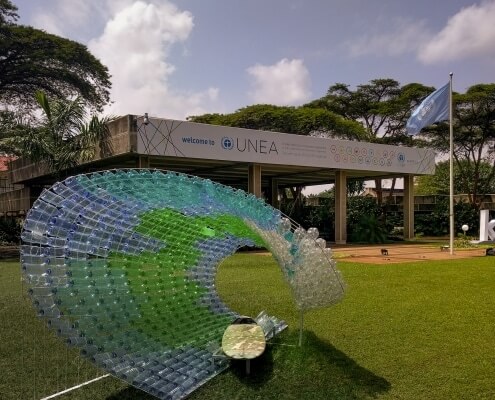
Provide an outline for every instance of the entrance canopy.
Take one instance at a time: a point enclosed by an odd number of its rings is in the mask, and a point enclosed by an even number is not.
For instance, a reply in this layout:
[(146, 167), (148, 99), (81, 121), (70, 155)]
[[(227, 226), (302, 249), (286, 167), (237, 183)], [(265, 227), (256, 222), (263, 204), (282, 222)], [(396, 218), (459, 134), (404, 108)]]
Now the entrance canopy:
[(235, 186), (241, 181), (246, 179), (248, 168), (252, 164), (262, 165), (262, 186), (267, 186), (271, 179), (276, 179), (279, 186), (305, 186), (335, 182), (335, 171), (345, 171), (348, 179), (366, 179), (398, 177), (410, 174), (414, 175), (433, 174), (435, 166), (435, 153), (429, 149), (395, 146), (372, 143), (323, 138), (202, 124), (166, 119), (138, 117), (137, 122), (137, 153), (148, 157), (148, 167), (162, 166), (165, 158), (167, 168), (200, 176)]
[[(409, 238), (414, 236), (413, 193), (415, 175), (433, 174), (435, 167), (435, 153), (430, 149), (385, 145), (373, 143), (306, 136), (194, 123), (184, 121), (128, 115), (109, 122), (110, 137), (108, 149), (100, 146), (94, 159), (66, 171), (60, 171), (58, 175), (43, 165), (33, 164), (28, 160), (20, 159), (11, 163), (10, 177), (12, 183), (24, 185), (17, 196), (28, 201), (14, 207), (17, 211), (30, 209), (31, 200), (37, 197), (45, 185), (51, 185), (61, 176), (70, 176), (78, 173), (120, 168), (153, 168), (181, 172), (194, 175), (248, 191), (259, 197), (264, 195), (273, 206), (277, 206), (279, 193), (278, 189), (290, 186), (305, 186), (334, 183), (336, 192), (335, 217), (335, 237), (337, 243), (346, 243), (346, 181), (355, 179), (404, 178), (404, 237)], [(10, 206), (11, 198), (4, 203)]]

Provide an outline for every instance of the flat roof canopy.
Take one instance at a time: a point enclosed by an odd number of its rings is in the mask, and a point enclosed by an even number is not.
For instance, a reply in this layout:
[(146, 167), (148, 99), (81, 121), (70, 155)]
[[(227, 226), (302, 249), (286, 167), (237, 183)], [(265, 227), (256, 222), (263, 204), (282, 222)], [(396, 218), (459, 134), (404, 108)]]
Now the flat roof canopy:
[(204, 177), (226, 184), (235, 186), (241, 181), (246, 179), (248, 166), (252, 164), (262, 165), (262, 186), (267, 186), (272, 178), (277, 180), (279, 186), (314, 185), (334, 182), (336, 170), (345, 171), (348, 179), (367, 179), (401, 177), (405, 175), (421, 175), (434, 173), (435, 163), (435, 153), (430, 149), (385, 145), (373, 143), (306, 136), (194, 123), (169, 119), (151, 118), (145, 121), (143, 117), (137, 117), (137, 154), (148, 157), (149, 167), (164, 168)]
[[(142, 116), (128, 115), (109, 122), (112, 150), (104, 156), (100, 154), (94, 159), (65, 172), (61, 176), (106, 169), (145, 167), (176, 171), (207, 178), (230, 186), (246, 189), (249, 165), (261, 165), (261, 185), (267, 188), (275, 178), (279, 187), (305, 186), (334, 183), (336, 171), (345, 171), (348, 180), (402, 177), (406, 175), (433, 174), (435, 166), (435, 154), (431, 149), (384, 145), (373, 143), (306, 136), (194, 123), (169, 119), (151, 118), (146, 122)], [(12, 177), (14, 183), (46, 185), (54, 182), (55, 176), (42, 166), (30, 163), (29, 160), (20, 159), (13, 162)]]
[(29, 201), (20, 206), (28, 210), (31, 197), (35, 198), (44, 186), (52, 184), (57, 179), (80, 173), (122, 168), (153, 168), (180, 172), (194, 175), (248, 191), (257, 196), (265, 195), (272, 204), (278, 203), (278, 187), (307, 186), (332, 183), (336, 184), (335, 241), (339, 243), (346, 243), (346, 195), (345, 184), (347, 180), (404, 177), (405, 198), (404, 207), (404, 235), (409, 238), (414, 236), (413, 191), (413, 176), (435, 173), (435, 153), (430, 149), (385, 145), (373, 143), (306, 136), (194, 123), (188, 122), (128, 115), (109, 122), (110, 136), (106, 146), (99, 145), (94, 159), (71, 169), (55, 174), (44, 165), (36, 164), (21, 158), (11, 163), (10, 175), (12, 183), (24, 183)]

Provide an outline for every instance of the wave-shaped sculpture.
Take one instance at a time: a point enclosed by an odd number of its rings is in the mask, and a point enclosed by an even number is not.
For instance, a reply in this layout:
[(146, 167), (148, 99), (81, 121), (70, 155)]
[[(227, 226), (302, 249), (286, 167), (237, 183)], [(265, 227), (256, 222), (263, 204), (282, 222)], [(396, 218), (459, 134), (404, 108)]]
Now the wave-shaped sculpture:
[[(333, 304), (343, 297), (344, 287), (334, 262), (323, 249), (323, 242), (314, 228), (307, 231), (295, 226), (278, 211), (252, 195), (200, 178), (177, 173), (154, 170), (116, 170), (71, 177), (43, 192), (27, 216), (22, 234), (21, 261), (24, 279), (39, 315), (70, 345), (77, 346), (86, 357), (116, 376), (160, 398), (182, 398), (227, 367), (228, 360), (213, 357), (214, 344), (218, 348), (224, 330), (238, 315), (223, 303), (215, 289), (216, 270), (220, 261), (243, 246), (267, 247), (279, 264), (301, 310)], [(271, 333), (276, 333), (286, 326), (282, 320), (264, 318), (265, 325), (271, 325)]]

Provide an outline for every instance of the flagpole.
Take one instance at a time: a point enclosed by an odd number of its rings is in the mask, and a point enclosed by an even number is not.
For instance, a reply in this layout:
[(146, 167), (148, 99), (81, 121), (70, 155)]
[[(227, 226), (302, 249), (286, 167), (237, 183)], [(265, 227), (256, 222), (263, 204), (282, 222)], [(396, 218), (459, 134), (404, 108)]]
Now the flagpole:
[(449, 73), (450, 79), (450, 85), (449, 108), (449, 127), (450, 149), (450, 187), (449, 206), (450, 228), (450, 255), (454, 255), (454, 192), (453, 169), (453, 130), (453, 109), (452, 92), (453, 94), (452, 85), (452, 81), (453, 73), (451, 72)]

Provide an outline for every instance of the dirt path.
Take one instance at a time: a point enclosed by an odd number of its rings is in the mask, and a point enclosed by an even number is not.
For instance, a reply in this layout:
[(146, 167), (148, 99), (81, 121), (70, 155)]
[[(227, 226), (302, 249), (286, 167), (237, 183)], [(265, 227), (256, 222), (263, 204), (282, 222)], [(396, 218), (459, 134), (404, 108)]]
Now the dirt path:
[[(335, 258), (340, 261), (358, 262), (376, 264), (395, 263), (399, 263), (417, 261), (440, 260), (458, 259), (478, 257), (485, 257), (486, 249), (456, 249), (452, 256), (447, 248), (443, 248), (439, 245), (420, 245), (410, 244), (406, 245), (398, 244), (386, 245), (362, 246), (338, 246), (332, 247)], [(382, 249), (387, 250), (386, 254), (382, 254)]]

